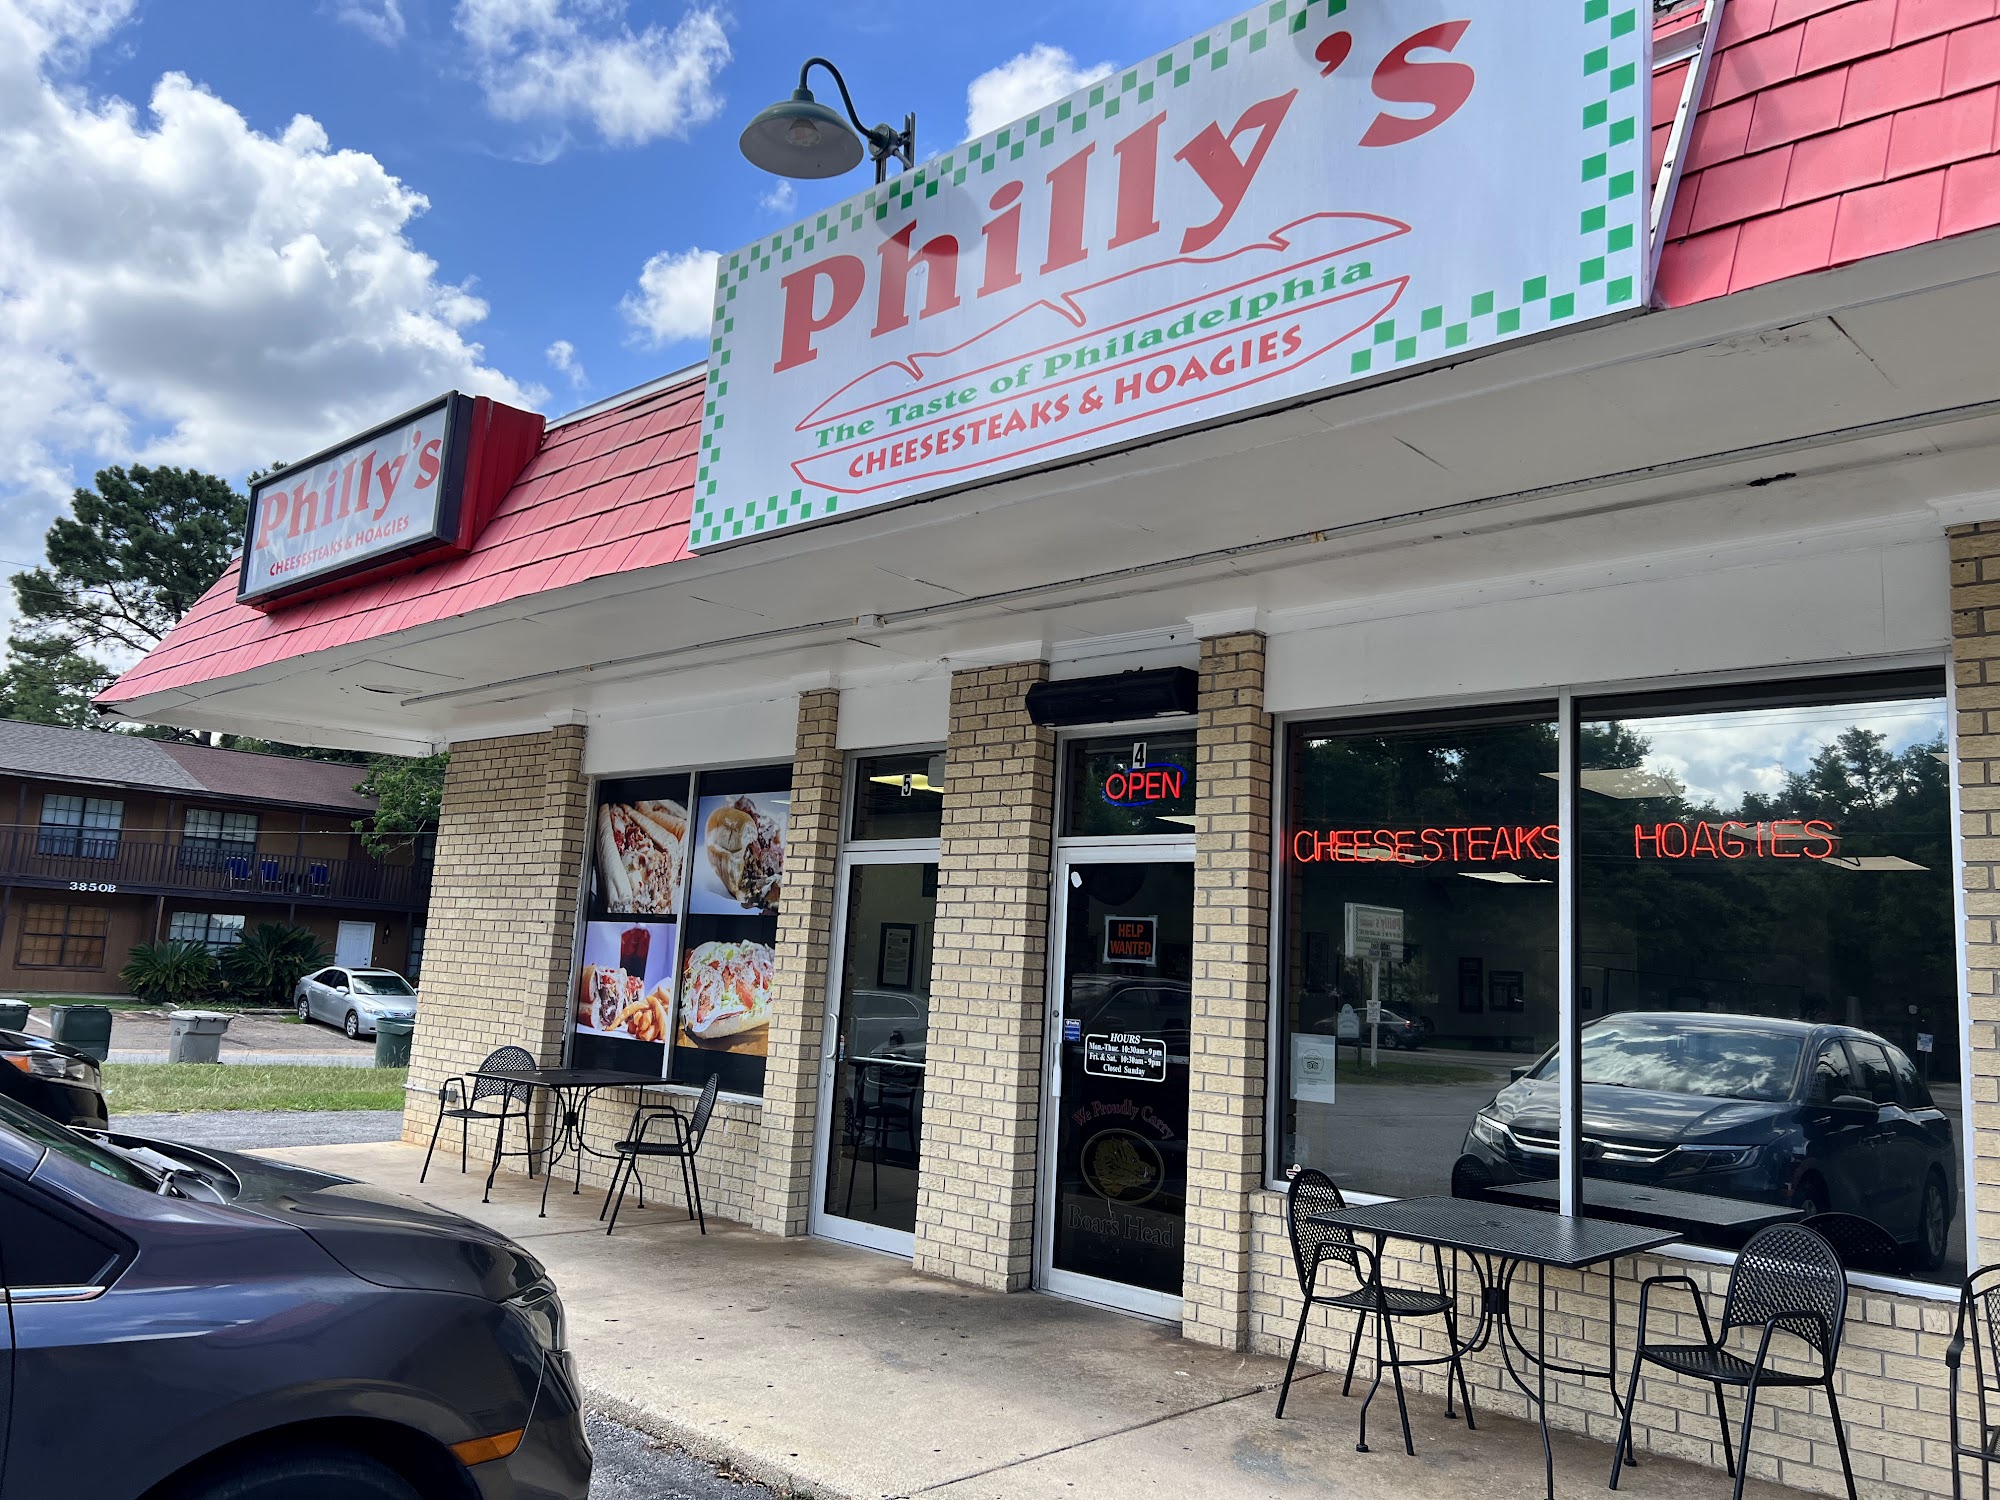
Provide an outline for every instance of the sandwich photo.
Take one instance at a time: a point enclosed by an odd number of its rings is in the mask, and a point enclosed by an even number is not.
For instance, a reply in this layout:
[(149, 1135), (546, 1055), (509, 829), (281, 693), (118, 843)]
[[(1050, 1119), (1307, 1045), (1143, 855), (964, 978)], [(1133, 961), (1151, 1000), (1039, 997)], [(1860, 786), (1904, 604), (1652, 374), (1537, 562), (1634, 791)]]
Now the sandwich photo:
[(741, 795), (723, 799), (708, 814), (702, 840), (715, 882), (726, 897), (747, 912), (768, 913), (778, 911), (782, 875), (784, 823), (763, 810), (753, 798)]
[(607, 907), (616, 913), (671, 914), (677, 913), (688, 818), (686, 807), (669, 799), (648, 799), (629, 804), (607, 803), (599, 807), (596, 841), (598, 867)]
[(579, 1022), (600, 1033), (621, 1033), (639, 1041), (664, 1042), (667, 1036), (672, 1002), (669, 987), (665, 979), (646, 991), (642, 976), (628, 974), (624, 969), (585, 964), (580, 987)]
[(772, 947), (759, 943), (717, 941), (700, 944), (688, 954), (683, 1002), (683, 1027), (688, 1036), (698, 1044), (720, 1044), (731, 1038), (768, 1025), (770, 989), (774, 958)]

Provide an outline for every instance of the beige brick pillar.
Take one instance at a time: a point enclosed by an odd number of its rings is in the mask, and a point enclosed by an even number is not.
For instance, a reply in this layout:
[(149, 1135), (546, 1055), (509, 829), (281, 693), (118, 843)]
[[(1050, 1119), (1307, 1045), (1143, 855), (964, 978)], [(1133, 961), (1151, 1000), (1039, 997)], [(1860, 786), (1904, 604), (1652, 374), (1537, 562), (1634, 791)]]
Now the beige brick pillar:
[(1273, 727), (1264, 707), (1264, 636), (1246, 632), (1204, 639), (1201, 646), (1197, 751), (1195, 906), (1189, 1118), (1189, 1180), (1183, 1301), (1183, 1336), (1235, 1350), (1247, 1347), (1250, 1331), (1251, 1195), (1262, 1181), (1272, 843)]
[(1968, 1126), (1976, 1147), (1975, 1180), (1967, 1187), (1978, 1236), (1978, 1263), (1991, 1263), (2000, 1253), (2000, 935), (1995, 929), (2000, 914), (2000, 520), (1949, 528), (1955, 696), (1963, 874), (1971, 1067)]
[(436, 1118), (436, 1091), (442, 1079), (474, 1069), (493, 1049), (511, 1043), (524, 1046), (545, 1064), (560, 1062), (567, 1028), (575, 923), (589, 812), (582, 726), (562, 726), (543, 732), (453, 744), (446, 778), (428, 920), (426, 950), (404, 1125), (404, 1139), (427, 1144)]
[(1023, 703), (1026, 689), (1046, 676), (1045, 664), (1036, 662), (957, 672), (952, 680), (938, 898), (936, 910), (915, 1264), (920, 1270), (995, 1289), (1018, 1290), (1031, 1282), (1056, 763), (1054, 733), (1030, 723)]
[(773, 983), (772, 1011), (761, 1126), (761, 1153), (756, 1227), (774, 1235), (802, 1235), (808, 1232), (811, 1174), (840, 833), (844, 764), (837, 746), (839, 692), (825, 688), (800, 695)]

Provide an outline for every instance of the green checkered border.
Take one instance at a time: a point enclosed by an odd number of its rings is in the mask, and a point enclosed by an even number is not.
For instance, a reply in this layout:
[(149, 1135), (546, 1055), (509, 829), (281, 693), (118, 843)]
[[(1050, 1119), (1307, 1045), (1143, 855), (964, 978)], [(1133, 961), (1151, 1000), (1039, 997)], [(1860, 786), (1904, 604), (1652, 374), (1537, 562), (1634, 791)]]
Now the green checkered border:
[[(798, 224), (721, 258), (689, 545), (694, 550), (837, 514), (844, 497), (833, 494), (809, 496), (798, 488), (743, 505), (721, 504), (715, 472), (721, 458), (733, 318), (729, 306), (753, 271), (762, 275), (869, 223), (912, 210), (917, 201), (1022, 157), (1031, 144), (1047, 148), (1062, 134), (1082, 132), (1092, 119), (1113, 119), (1129, 100), (1136, 106), (1268, 46), (1273, 34), (1301, 32), (1316, 10), (1329, 19), (1347, 10), (1347, 0), (1269, 0), (1268, 4), (1186, 44), (1091, 87), (1080, 102), (1070, 98)], [(1435, 305), (1417, 311), (1413, 324), (1386, 317), (1374, 326), (1369, 344), (1350, 355), (1349, 378), (1447, 358), (1478, 335), (1498, 339), (1638, 305), (1646, 245), (1645, 141), (1639, 130), (1645, 98), (1643, 28), (1649, 21), (1637, 0), (1581, 0), (1589, 37), (1582, 72), (1604, 90), (1582, 113), (1588, 141), (1580, 181), (1600, 199), (1581, 210), (1579, 229), (1586, 251), (1572, 276), (1554, 272), (1474, 294), (1461, 309)]]

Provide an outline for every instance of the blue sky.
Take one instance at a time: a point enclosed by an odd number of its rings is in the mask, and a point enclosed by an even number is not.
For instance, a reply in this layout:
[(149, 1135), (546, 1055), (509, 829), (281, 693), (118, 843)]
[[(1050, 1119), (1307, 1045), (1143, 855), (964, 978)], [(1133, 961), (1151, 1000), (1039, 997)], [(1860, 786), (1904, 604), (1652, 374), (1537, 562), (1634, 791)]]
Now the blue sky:
[(455, 385), (531, 403), (555, 415), (701, 358), (690, 308), (706, 268), (687, 252), (727, 250), (866, 185), (868, 171), (785, 190), (740, 158), (735, 139), (750, 114), (790, 91), (802, 60), (817, 52), (837, 61), (870, 121), (917, 113), (921, 156), (963, 140), (974, 81), (990, 128), (1074, 87), (1098, 65), (1129, 63), (1231, 13), (1224, 3), (825, 6), (788, 0), (690, 5), (674, 0), (0, 0), (0, 381), (31, 395), (0, 414), (0, 559), (36, 560), (42, 531), (72, 486), (109, 462), (184, 462), (230, 475), (305, 451)]

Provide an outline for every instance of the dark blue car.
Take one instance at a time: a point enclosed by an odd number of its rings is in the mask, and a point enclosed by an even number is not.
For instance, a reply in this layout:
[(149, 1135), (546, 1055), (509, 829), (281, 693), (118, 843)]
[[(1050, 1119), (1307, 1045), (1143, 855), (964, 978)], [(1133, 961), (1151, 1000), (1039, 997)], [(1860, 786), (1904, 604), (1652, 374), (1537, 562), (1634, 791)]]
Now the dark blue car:
[[(1833, 1210), (1873, 1220), (1897, 1240), (1916, 1269), (1935, 1270), (1946, 1256), (1954, 1211), (1953, 1128), (1904, 1053), (1872, 1033), (1845, 1026), (1703, 1013), (1629, 1012), (1597, 1019), (1583, 1029), (1582, 1147), (1587, 1175), (1790, 1206), (1809, 1214)], [(1474, 1118), (1452, 1177), (1455, 1194), (1475, 1197), (1487, 1187), (1556, 1175), (1559, 1093), (1553, 1050), (1506, 1087)]]
[(0, 1494), (10, 1497), (86, 1496), (108, 1500), (585, 1500), (591, 1466), (560, 1301), (538, 1261), (503, 1236), (458, 1216), (345, 1179), (222, 1153), (71, 1130), (0, 1097), (0, 1270), (11, 1316), (0, 1332)]

